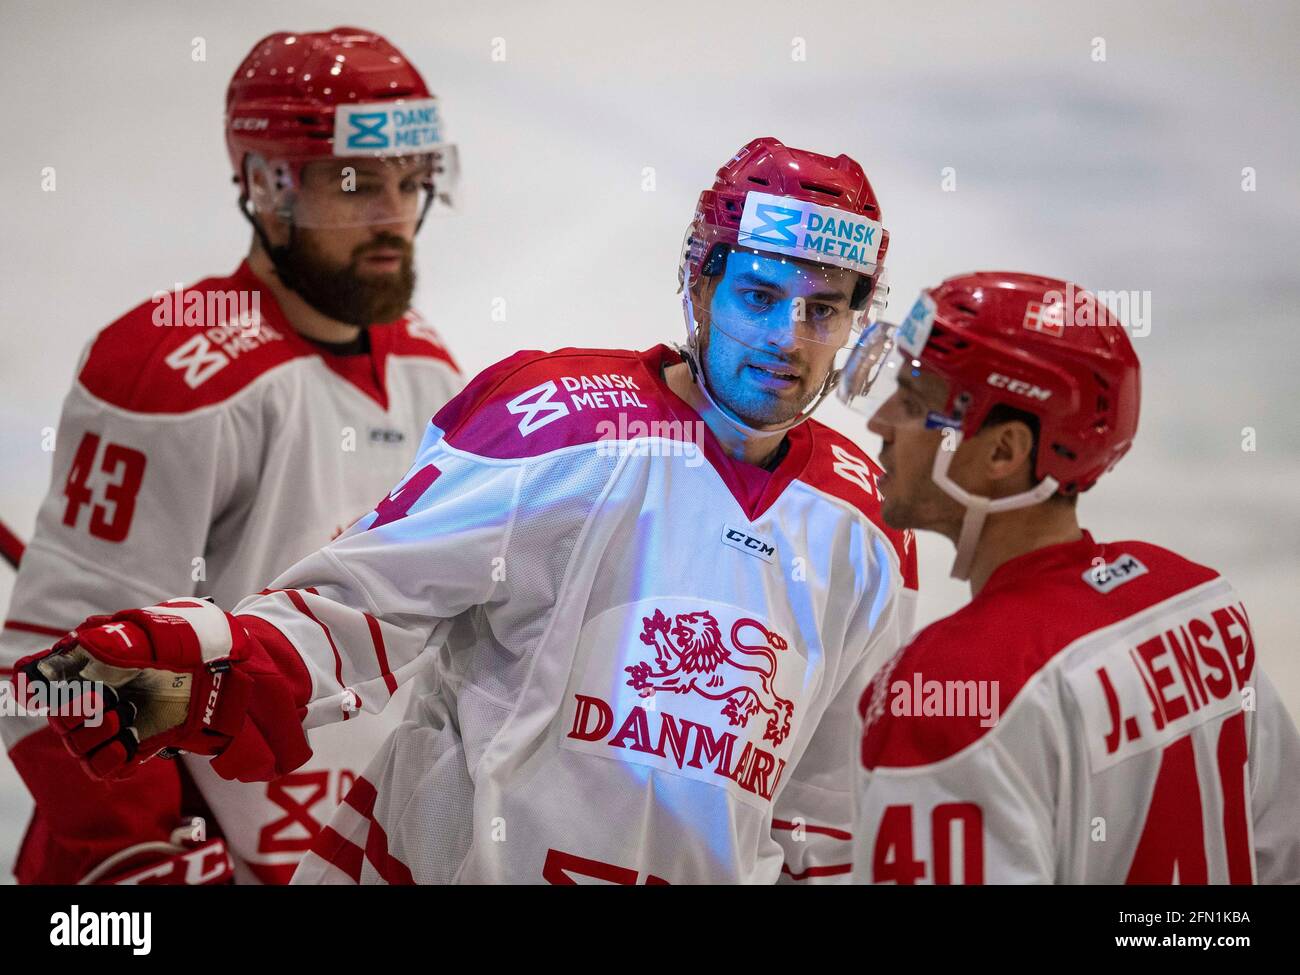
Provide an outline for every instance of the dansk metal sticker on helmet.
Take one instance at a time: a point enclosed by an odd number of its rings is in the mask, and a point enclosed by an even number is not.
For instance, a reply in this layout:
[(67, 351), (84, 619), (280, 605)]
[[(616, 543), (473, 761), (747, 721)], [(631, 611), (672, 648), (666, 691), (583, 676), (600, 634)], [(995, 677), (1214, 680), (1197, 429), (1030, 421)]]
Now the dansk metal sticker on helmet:
[(938, 308), (928, 293), (922, 292), (904, 320), (899, 324), (896, 335), (896, 345), (913, 357), (919, 357), (929, 337)]
[(334, 156), (369, 155), (407, 155), (426, 151), (442, 143), (442, 123), (436, 99), (427, 98), (392, 102), (379, 102), (341, 106), (335, 111)]
[(870, 274), (875, 272), (883, 228), (881, 224), (847, 211), (775, 195), (751, 191), (747, 193), (738, 235), (739, 245), (834, 265), (858, 272)]

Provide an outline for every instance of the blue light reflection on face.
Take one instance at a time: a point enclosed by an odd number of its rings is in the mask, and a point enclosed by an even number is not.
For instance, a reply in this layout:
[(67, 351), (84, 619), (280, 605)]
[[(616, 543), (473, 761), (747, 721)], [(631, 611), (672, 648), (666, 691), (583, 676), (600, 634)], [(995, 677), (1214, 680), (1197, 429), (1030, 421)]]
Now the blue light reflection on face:
[[(853, 314), (849, 308), (853, 274), (797, 261), (734, 250), (710, 300), (704, 362), (706, 374), (720, 402), (742, 421), (759, 426), (789, 422), (814, 399), (834, 363), (835, 353), (851, 336)], [(775, 369), (798, 377), (785, 386), (772, 386), (756, 369)]]
[(841, 345), (849, 334), (852, 318), (850, 303), (855, 276), (836, 268), (825, 268), (799, 261), (743, 251), (733, 251), (710, 302), (709, 319), (735, 338), (761, 351), (790, 355), (797, 346), (820, 342)]

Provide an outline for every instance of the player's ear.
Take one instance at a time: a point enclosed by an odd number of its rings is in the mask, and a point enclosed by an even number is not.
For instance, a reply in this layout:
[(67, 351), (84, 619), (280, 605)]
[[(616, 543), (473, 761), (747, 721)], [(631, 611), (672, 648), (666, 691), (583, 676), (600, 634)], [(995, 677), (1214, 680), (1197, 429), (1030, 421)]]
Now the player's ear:
[(980, 435), (988, 440), (983, 446), (983, 459), (984, 473), (992, 483), (1009, 485), (1012, 494), (1029, 488), (1034, 482), (1033, 460), (1035, 434), (1027, 424), (1019, 420), (1010, 420), (985, 428)]

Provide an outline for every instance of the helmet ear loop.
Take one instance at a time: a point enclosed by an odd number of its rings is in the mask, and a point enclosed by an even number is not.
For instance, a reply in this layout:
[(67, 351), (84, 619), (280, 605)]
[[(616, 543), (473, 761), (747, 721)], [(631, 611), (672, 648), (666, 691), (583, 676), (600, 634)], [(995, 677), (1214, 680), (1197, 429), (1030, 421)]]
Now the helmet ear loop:
[(950, 577), (960, 581), (968, 581), (973, 560), (984, 525), (988, 515), (1031, 506), (1046, 500), (1056, 492), (1060, 482), (1048, 475), (1031, 490), (997, 499), (973, 494), (965, 490), (950, 477), (949, 470), (952, 460), (964, 439), (963, 427), (959, 424), (943, 428), (954, 432), (950, 446), (942, 443), (936, 452), (931, 474), (932, 480), (944, 493), (965, 508)]
[(691, 370), (693, 381), (707, 392), (703, 360), (709, 337), (708, 320), (706, 316), (696, 317), (695, 307), (707, 307), (712, 297), (712, 289), (705, 290), (708, 285), (716, 285), (716, 276), (704, 274), (713, 261), (706, 261), (694, 282), (686, 281), (682, 283), (682, 299), (687, 328), (687, 342), (685, 348), (678, 347)]
[(431, 180), (429, 184), (429, 189), (427, 194), (415, 227), (415, 234), (418, 234), (424, 223), (427, 217), (434, 199), (435, 193), (433, 182)]
[(286, 255), (293, 247), (297, 226), (293, 220), (291, 211), (285, 216), (284, 221), (288, 226), (289, 238), (285, 245), (273, 245), (265, 229), (256, 216), (256, 208), (251, 205), (251, 196), (250, 191), (251, 181), (248, 167), (251, 156), (246, 155), (241, 165), (242, 175), (242, 191), (237, 204), (240, 212), (251, 225), (261, 245), (271, 262), (281, 282), (292, 290), (297, 290), (295, 276), (286, 259)]

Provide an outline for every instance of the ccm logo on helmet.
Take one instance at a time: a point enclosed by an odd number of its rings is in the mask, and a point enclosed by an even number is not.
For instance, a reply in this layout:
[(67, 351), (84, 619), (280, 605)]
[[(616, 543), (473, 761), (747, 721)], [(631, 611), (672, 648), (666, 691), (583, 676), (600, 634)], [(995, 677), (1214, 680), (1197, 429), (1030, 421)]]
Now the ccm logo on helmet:
[(267, 130), (269, 127), (269, 119), (265, 118), (259, 118), (247, 117), (233, 119), (232, 128), (237, 131), (243, 130), (254, 131)]
[(1032, 399), (1043, 401), (1047, 400), (1052, 395), (1052, 391), (1020, 380), (1013, 379), (1002, 374), (994, 372), (989, 375), (986, 380), (989, 385)]

